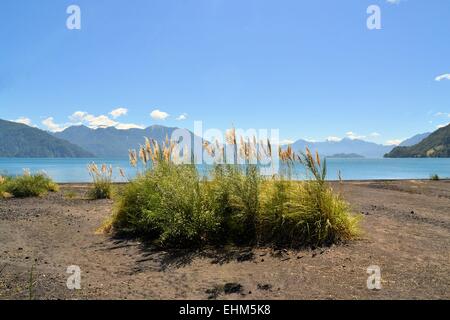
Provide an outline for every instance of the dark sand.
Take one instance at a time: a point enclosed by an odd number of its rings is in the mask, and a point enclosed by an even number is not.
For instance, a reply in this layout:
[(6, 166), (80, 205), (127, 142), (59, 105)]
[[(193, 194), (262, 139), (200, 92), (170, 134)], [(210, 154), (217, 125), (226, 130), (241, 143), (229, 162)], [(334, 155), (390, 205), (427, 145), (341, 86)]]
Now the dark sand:
[[(134, 240), (117, 240), (104, 235), (96, 235), (95, 231), (110, 213), (113, 205), (111, 201), (94, 201), (84, 200), (87, 185), (63, 185), (60, 192), (42, 198), (0, 200), (0, 299), (27, 299), (31, 290), (35, 299), (205, 299), (215, 296), (213, 288), (229, 283), (242, 284), (241, 293), (225, 294), (219, 291), (215, 297), (220, 299), (450, 299), (450, 181), (412, 181), (380, 182), (368, 181), (364, 182), (349, 182), (333, 186), (350, 202), (355, 213), (363, 216), (363, 235), (360, 240), (328, 248), (280, 251), (269, 249), (230, 248), (221, 250), (209, 249), (194, 252), (178, 251), (160, 252)], [(82, 290), (70, 291), (66, 286), (68, 265), (79, 265), (82, 272)], [(367, 290), (367, 266), (380, 265), (382, 276), (382, 289), (377, 291)], [(34, 264), (33, 278), (30, 283), (30, 272)]]

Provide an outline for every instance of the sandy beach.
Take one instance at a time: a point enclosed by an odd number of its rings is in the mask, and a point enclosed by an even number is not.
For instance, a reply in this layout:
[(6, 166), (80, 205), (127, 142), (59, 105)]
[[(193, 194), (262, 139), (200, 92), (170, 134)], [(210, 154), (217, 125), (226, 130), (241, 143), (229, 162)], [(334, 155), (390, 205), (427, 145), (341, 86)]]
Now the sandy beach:
[[(94, 232), (112, 212), (113, 200), (86, 200), (85, 194), (89, 186), (80, 184), (64, 184), (58, 193), (51, 193), (41, 198), (13, 199), (0, 199), (0, 299), (28, 299), (31, 292), (34, 299), (450, 299), (450, 181), (409, 180), (405, 181), (356, 181), (332, 184), (336, 192), (340, 192), (351, 205), (354, 213), (362, 216), (362, 234), (359, 240), (329, 247), (288, 250), (273, 248), (209, 248), (193, 251), (176, 250), (162, 251), (135, 239), (119, 239)], [(382, 290), (368, 290), (367, 285), (367, 268), (374, 265), (380, 267), (382, 279)], [(67, 266), (78, 265), (81, 270), (81, 290), (69, 290), (66, 285), (68, 275)]]

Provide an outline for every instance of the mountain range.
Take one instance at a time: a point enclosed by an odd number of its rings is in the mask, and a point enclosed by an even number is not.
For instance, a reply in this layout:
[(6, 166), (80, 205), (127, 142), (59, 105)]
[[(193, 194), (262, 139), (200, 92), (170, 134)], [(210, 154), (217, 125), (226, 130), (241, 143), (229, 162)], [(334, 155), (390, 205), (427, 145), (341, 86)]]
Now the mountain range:
[[(93, 129), (83, 126), (72, 126), (61, 132), (53, 133), (54, 136), (71, 142), (94, 154), (98, 157), (123, 157), (127, 155), (129, 149), (134, 149), (144, 143), (144, 136), (153, 139), (161, 143), (165, 140), (166, 136), (170, 137), (173, 132), (178, 128), (153, 125), (145, 129), (138, 129), (120, 130), (113, 127)], [(393, 146), (386, 146), (360, 140), (354, 140), (346, 138), (340, 141), (310, 142), (303, 140), (296, 141), (292, 146), (295, 151), (304, 151), (307, 146), (312, 150), (317, 150), (322, 156), (333, 156), (337, 154), (356, 154), (363, 157), (372, 158), (381, 158), (385, 154), (392, 150)], [(189, 132), (193, 138), (193, 133)], [(201, 140), (201, 137), (196, 137)]]
[(429, 131), (428, 133), (418, 134), (410, 138), (405, 140), (401, 143), (398, 145), (401, 147), (407, 147), (415, 145), (419, 143), (429, 136), (431, 134)]
[[(42, 130), (13, 122), (0, 120), (0, 157), (48, 157), (52, 158), (79, 157), (126, 158), (130, 149), (135, 149), (144, 143), (144, 137), (148, 137), (161, 143), (178, 128), (154, 125), (144, 129), (136, 129), (120, 130), (113, 127), (93, 129), (85, 126), (72, 126), (60, 132), (49, 133)], [(436, 132), (444, 132), (437, 135), (428, 133), (417, 135), (401, 143), (399, 147), (388, 146), (362, 140), (345, 138), (338, 141), (331, 141), (313, 142), (300, 139), (291, 144), (295, 152), (304, 151), (307, 147), (313, 151), (317, 151), (324, 157), (340, 157), (345, 158), (350, 157), (381, 158), (385, 155), (389, 157), (403, 156), (408, 149), (432, 138), (434, 144), (437, 140), (448, 139), (449, 133), (442, 130)], [(438, 145), (437, 150), (428, 152), (433, 147), (428, 141), (426, 153), (436, 156), (445, 154)], [(195, 140), (201, 144), (202, 138), (194, 135), (191, 131), (187, 131), (191, 137), (191, 143)], [(415, 150), (414, 156), (423, 153), (423, 149), (418, 154)]]
[[(73, 126), (68, 128), (61, 132), (53, 133), (55, 137), (66, 140), (78, 145), (84, 149), (92, 153), (97, 157), (110, 158), (122, 158), (127, 157), (129, 149), (136, 149), (145, 142), (145, 137), (158, 141), (161, 144), (168, 137), (170, 138), (173, 132), (179, 128), (154, 125), (144, 129), (134, 129), (122, 130), (112, 127), (93, 129), (83, 126)], [(193, 140), (194, 139), (194, 133), (187, 131)], [(195, 138), (200, 140), (200, 146), (202, 140), (199, 136)]]
[(390, 153), (386, 154), (386, 157), (391, 158), (420, 158), (431, 157), (435, 158), (440, 157), (450, 157), (450, 124), (446, 126), (441, 128), (427, 136), (427, 137), (418, 143), (414, 145), (410, 146), (400, 146), (393, 149)]
[(316, 150), (321, 156), (330, 157), (335, 157), (335, 155), (341, 155), (341, 157), (348, 157), (344, 155), (358, 155), (367, 158), (382, 158), (384, 155), (392, 150), (393, 146), (387, 146), (361, 140), (345, 138), (339, 141), (334, 141), (312, 142), (300, 139), (293, 143), (292, 147), (294, 151), (305, 151), (306, 147), (315, 152)]
[(45, 131), (22, 124), (3, 120), (0, 120), (0, 157), (15, 157), (46, 158), (70, 158), (91, 157), (95, 155), (85, 150), (80, 147), (69, 142), (55, 137)]

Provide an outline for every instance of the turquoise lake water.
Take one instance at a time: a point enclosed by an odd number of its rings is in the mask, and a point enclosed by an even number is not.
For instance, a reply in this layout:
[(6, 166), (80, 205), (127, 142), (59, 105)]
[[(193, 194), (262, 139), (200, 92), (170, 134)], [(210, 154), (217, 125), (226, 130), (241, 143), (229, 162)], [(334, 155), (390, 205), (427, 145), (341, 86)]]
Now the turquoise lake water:
[[(437, 174), (442, 178), (446, 177), (450, 179), (450, 158), (442, 159), (430, 159), (327, 159), (328, 165), (328, 179), (333, 180), (338, 180), (338, 171), (341, 171), (341, 175), (344, 180), (389, 179), (425, 179), (429, 178), (431, 174)], [(86, 168), (89, 163), (94, 162), (98, 164), (105, 163), (114, 167), (114, 177), (115, 181), (123, 181), (118, 172), (118, 168), (123, 168), (129, 177), (136, 175), (136, 169), (129, 166), (128, 159), (103, 159), (99, 158), (91, 159), (42, 159), (20, 158), (0, 158), (0, 175), (17, 175), (22, 174), (24, 168), (28, 169), (32, 172), (44, 171), (57, 182), (63, 183), (68, 182), (90, 182), (91, 180)], [(299, 165), (295, 170), (295, 175), (299, 180), (305, 177), (303, 168)]]

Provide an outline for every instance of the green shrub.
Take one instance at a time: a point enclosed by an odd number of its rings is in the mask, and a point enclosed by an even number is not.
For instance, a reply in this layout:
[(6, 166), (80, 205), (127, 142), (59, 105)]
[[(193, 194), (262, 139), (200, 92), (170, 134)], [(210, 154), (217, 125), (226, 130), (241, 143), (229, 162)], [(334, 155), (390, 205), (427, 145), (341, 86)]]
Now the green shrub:
[[(322, 162), (317, 154), (314, 160), (309, 150), (302, 156), (295, 155), (291, 150), (279, 151), (281, 160), (291, 165), (296, 161), (300, 161), (307, 169), (311, 178), (306, 181), (293, 181), (282, 176), (263, 177), (256, 165), (248, 165), (216, 164), (207, 179), (202, 178), (194, 165), (175, 165), (170, 159), (166, 147), (161, 151), (157, 145), (146, 156), (144, 148), (139, 151), (141, 160), (152, 161), (152, 165), (124, 187), (118, 196), (115, 210), (109, 225), (104, 228), (148, 238), (165, 247), (188, 247), (210, 244), (282, 245), (287, 246), (322, 245), (353, 239), (358, 233), (358, 219), (350, 214), (349, 206), (326, 182), (326, 162)], [(137, 165), (136, 152), (130, 152), (131, 163)]]
[(441, 180), (440, 179), (439, 175), (437, 174), (434, 174), (430, 175), (430, 180), (437, 181)]
[(98, 166), (94, 163), (88, 165), (88, 170), (93, 180), (93, 184), (92, 188), (88, 192), (88, 197), (91, 199), (111, 199), (112, 195), (112, 165), (108, 168), (104, 163), (99, 170)]
[(152, 170), (132, 181), (124, 188), (118, 201), (118, 209), (113, 221), (113, 226), (122, 231), (142, 235), (152, 239), (156, 239), (162, 245), (176, 246), (195, 245), (201, 243), (212, 235), (220, 225), (219, 220), (210, 206), (211, 202), (208, 199), (207, 185), (201, 182), (197, 171), (194, 166), (176, 166), (172, 164), (160, 163)]
[(35, 197), (44, 195), (48, 192), (55, 192), (59, 189), (57, 184), (52, 181), (49, 177), (44, 174), (40, 173), (36, 174), (30, 174), (26, 172), (24, 175), (20, 176), (12, 177), (0, 178), (0, 195), (3, 197), (7, 197), (11, 196), (20, 198), (31, 197)]

